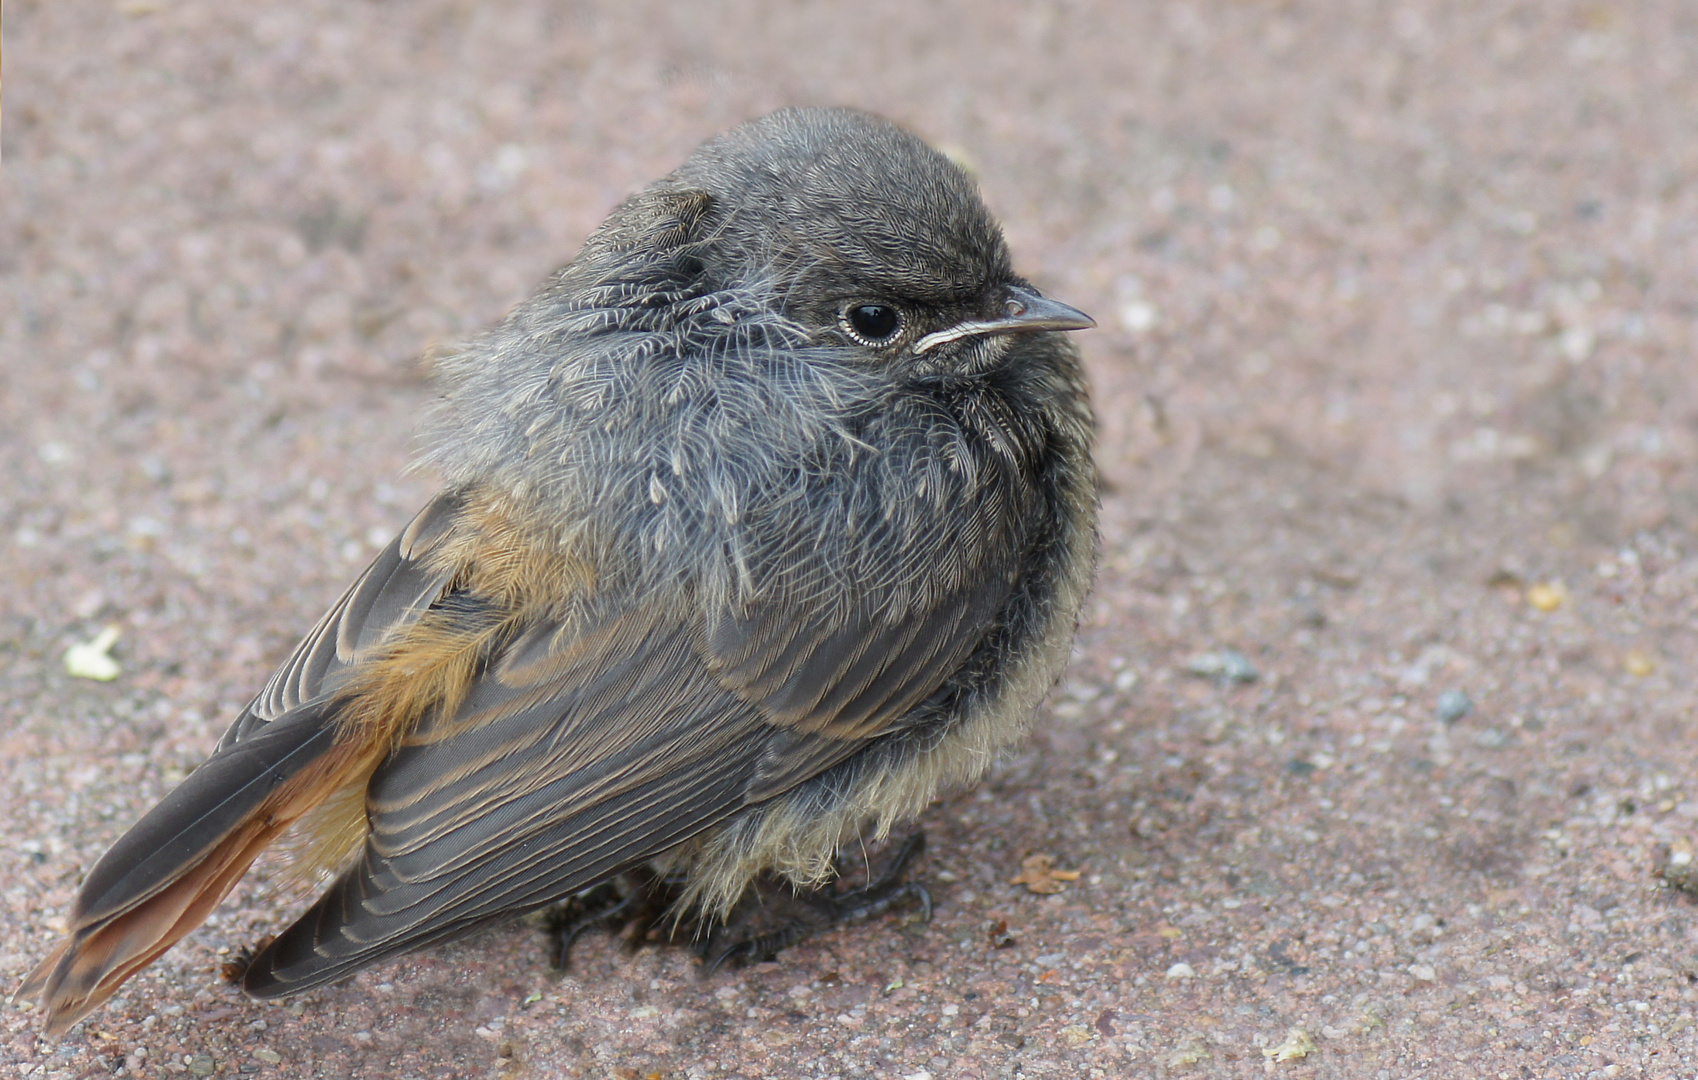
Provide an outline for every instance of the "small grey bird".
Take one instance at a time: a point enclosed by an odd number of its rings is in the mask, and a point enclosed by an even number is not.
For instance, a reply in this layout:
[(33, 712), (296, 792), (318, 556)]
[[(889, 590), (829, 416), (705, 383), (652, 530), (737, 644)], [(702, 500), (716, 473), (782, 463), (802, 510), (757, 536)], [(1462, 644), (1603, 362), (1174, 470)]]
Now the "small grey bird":
[(70, 933), (19, 989), (44, 1005), (48, 1034), (61, 1033), (206, 918), (263, 849), (293, 827), (295, 870), (332, 879), (317, 903), (252, 958), (241, 978), (249, 995), (271, 999), (335, 981), (382, 959), (550, 905), (638, 868), (677, 882), (677, 910), (722, 919), (759, 877), (773, 875), (803, 889), (828, 888), (841, 845), (914, 819), (938, 792), (969, 783), (1018, 738), (1066, 661), (1094, 560), (1096, 496), (1091, 414), (1076, 352), (1060, 332), (1093, 325), (1088, 316), (1039, 294), (1012, 270), (1005, 241), (966, 173), (909, 133), (858, 111), (780, 111), (707, 142), (676, 171), (620, 205), (573, 260), (494, 329), (442, 361), (430, 461), (446, 486), (356, 581), (235, 720), (208, 760), (116, 843), (89, 873), (69, 918)]

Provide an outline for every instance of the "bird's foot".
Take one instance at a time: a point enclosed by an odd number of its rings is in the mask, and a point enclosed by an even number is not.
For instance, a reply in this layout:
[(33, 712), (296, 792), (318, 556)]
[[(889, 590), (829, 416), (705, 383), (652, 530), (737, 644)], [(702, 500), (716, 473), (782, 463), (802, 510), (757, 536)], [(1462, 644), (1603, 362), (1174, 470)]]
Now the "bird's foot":
[(672, 939), (669, 913), (678, 892), (678, 883), (650, 872), (638, 870), (629, 872), (568, 899), (544, 913), (544, 926), (551, 942), (554, 967), (562, 972), (568, 968), (570, 951), (577, 938), (589, 930), (600, 929), (624, 938), (628, 949), (634, 951), (650, 941)]
[(762, 931), (755, 930), (758, 903), (733, 914), (726, 924), (700, 940), (695, 949), (705, 965), (705, 974), (711, 974), (726, 964), (736, 967), (773, 960), (778, 953), (831, 926), (874, 918), (905, 901), (916, 901), (920, 911), (920, 921), (929, 922), (933, 911), (930, 893), (921, 883), (901, 880), (910, 862), (925, 849), (924, 832), (916, 831), (904, 839), (882, 872), (859, 888), (839, 892), (832, 881), (816, 889), (791, 893), (795, 908), (779, 914), (776, 927)]

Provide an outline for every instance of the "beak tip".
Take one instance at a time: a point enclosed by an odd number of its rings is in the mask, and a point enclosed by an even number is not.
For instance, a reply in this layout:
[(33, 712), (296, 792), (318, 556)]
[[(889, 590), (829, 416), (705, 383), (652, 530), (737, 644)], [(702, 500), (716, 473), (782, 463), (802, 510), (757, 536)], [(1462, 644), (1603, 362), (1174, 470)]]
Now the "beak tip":
[(1057, 330), (1062, 331), (1095, 328), (1097, 321), (1084, 312), (1067, 304), (1045, 297), (1030, 288), (1016, 287), (1010, 290), (1011, 301), (1020, 307), (1020, 313), (1009, 320), (1011, 327), (1023, 327), (1035, 330)]

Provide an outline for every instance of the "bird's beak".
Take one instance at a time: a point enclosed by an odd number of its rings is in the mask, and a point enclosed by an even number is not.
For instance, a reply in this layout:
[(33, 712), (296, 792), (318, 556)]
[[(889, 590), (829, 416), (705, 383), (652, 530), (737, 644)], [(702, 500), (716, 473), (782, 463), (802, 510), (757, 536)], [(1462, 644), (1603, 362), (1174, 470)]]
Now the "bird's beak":
[(1002, 317), (988, 320), (966, 321), (924, 336), (915, 344), (914, 351), (921, 354), (948, 342), (964, 338), (995, 334), (1093, 328), (1097, 324), (1090, 316), (1066, 304), (1044, 297), (1033, 289), (1020, 286), (1008, 286), (1004, 307), (1005, 313)]

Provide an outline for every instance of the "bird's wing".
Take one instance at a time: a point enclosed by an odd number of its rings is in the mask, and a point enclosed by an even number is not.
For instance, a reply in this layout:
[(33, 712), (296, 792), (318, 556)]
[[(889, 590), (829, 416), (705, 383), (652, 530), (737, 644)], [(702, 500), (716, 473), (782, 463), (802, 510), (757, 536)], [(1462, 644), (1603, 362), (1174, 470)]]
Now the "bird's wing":
[(47, 1013), (48, 1034), (60, 1033), (111, 995), (128, 978), (201, 923), (268, 843), (339, 784), (352, 759), (338, 743), (334, 694), (348, 672), (391, 628), (411, 622), (443, 590), (444, 576), (427, 558), (455, 511), (456, 499), (445, 495), (432, 502), (385, 550), (337, 603), (227, 731), (214, 753), (113, 845), (87, 874), (69, 918), (70, 934), (25, 980), (17, 995), (40, 1000)]
[(661, 853), (746, 806), (774, 796), (846, 757), (895, 724), (940, 686), (992, 629), (1013, 588), (1011, 559), (908, 611), (862, 606), (828, 624), (798, 626), (778, 607), (709, 630), (701, 619), (655, 601), (632, 604), (572, 625), (536, 625), (520, 635), (490, 662), (458, 711), (424, 718), (372, 777), (366, 802), (370, 828), (362, 856), (307, 913), (254, 959), (243, 982), (250, 995), (272, 998), (333, 981), (376, 959), (456, 936), (501, 916), (535, 909)]
[(410, 623), (439, 597), (447, 583), (444, 571), (427, 558), (450, 529), (461, 510), (463, 500), (452, 492), (436, 496), (389, 544), (296, 647), (220, 739), (219, 752), (263, 729), (264, 725), (333, 694), (343, 684), (356, 663), (396, 626)]

